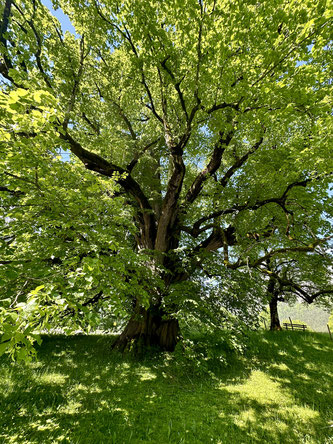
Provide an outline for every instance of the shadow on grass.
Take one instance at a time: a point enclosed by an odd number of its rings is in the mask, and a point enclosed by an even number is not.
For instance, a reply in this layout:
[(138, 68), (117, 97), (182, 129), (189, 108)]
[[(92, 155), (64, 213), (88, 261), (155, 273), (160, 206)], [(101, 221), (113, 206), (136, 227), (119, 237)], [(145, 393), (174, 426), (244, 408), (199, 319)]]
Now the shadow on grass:
[(332, 408), (333, 402), (332, 386), (333, 382), (333, 345), (325, 335), (293, 332), (271, 333), (254, 333), (249, 336), (250, 346), (248, 354), (240, 361), (235, 361), (219, 375), (196, 376), (189, 367), (184, 367), (169, 354), (138, 361), (110, 351), (111, 338), (94, 336), (63, 337), (59, 336), (45, 337), (36, 363), (25, 365), (11, 364), (0, 359), (0, 371), (3, 376), (0, 386), (0, 442), (9, 443), (163, 443), (264, 443), (333, 443), (329, 420), (333, 420)]

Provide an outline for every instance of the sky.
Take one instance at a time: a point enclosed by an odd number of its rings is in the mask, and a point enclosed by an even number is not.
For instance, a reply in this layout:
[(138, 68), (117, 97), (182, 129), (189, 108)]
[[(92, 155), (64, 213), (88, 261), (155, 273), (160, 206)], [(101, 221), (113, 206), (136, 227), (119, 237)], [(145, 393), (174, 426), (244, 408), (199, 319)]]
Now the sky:
[(64, 14), (61, 8), (56, 9), (58, 10), (53, 9), (52, 2), (51, 0), (41, 0), (41, 1), (59, 21), (63, 32), (67, 31), (67, 30), (76, 35), (75, 30), (75, 29), (71, 23), (70, 20), (67, 15)]

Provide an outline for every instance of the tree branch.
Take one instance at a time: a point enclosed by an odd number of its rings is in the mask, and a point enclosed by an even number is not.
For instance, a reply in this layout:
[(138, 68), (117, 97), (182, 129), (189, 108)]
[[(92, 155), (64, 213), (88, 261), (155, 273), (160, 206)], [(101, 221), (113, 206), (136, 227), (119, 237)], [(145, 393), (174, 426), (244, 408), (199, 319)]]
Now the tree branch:
[(172, 80), (174, 86), (179, 98), (180, 103), (184, 113), (186, 120), (187, 124), (189, 122), (189, 118), (184, 98), (182, 91), (181, 92), (180, 85), (181, 81), (177, 82), (175, 77), (173, 73), (170, 68), (167, 67), (166, 63), (170, 57), (171, 56), (167, 56), (161, 63), (162, 68), (167, 72)]
[(277, 273), (265, 268), (259, 268), (260, 272), (264, 273), (275, 279), (279, 282), (280, 286), (280, 292), (290, 291), (301, 297), (304, 301), (310, 304), (311, 303), (320, 296), (326, 294), (333, 294), (333, 288), (328, 288), (320, 290), (310, 295), (300, 284), (298, 284), (292, 280), (283, 278)]
[(18, 5), (13, 1), (13, 4), (15, 7), (19, 12), (23, 18), (29, 25), (32, 30), (37, 42), (37, 48), (38, 48), (35, 54), (34, 53), (35, 56), (38, 68), (47, 86), (51, 89), (52, 89), (52, 85), (51, 84), (48, 76), (45, 72), (42, 65), (41, 61), (42, 43), (41, 39), (34, 25), (33, 20), (29, 19), (27, 19), (26, 15)]
[(244, 155), (235, 162), (228, 170), (220, 181), (220, 186), (225, 187), (235, 172), (246, 162), (250, 155), (257, 151), (257, 150), (261, 145), (263, 141), (263, 137), (261, 137), (259, 141)]
[(155, 245), (156, 250), (163, 252), (167, 251), (168, 243), (168, 238), (167, 234), (171, 229), (178, 216), (177, 212), (178, 200), (180, 194), (185, 173), (185, 163), (184, 165), (182, 154), (172, 153), (173, 167), (173, 172), (169, 180), (166, 194), (163, 200), (161, 213), (158, 224)]
[[(131, 176), (128, 171), (121, 167), (109, 162), (100, 156), (85, 149), (68, 133), (62, 134), (60, 132), (60, 138), (65, 141), (68, 142), (70, 151), (78, 157), (87, 169), (108, 177), (114, 177), (115, 181), (130, 195), (133, 197), (138, 204), (142, 215), (145, 234), (145, 239), (147, 243), (147, 248), (153, 248), (152, 242), (155, 237), (155, 217), (151, 206), (140, 186)], [(116, 176), (117, 172), (120, 176)]]
[[(103, 297), (103, 291), (101, 291), (95, 295), (87, 300), (83, 303), (82, 302), (82, 307), (86, 307), (90, 305), (93, 305), (97, 303), (102, 300), (108, 299), (108, 297)], [(61, 315), (61, 319), (65, 318), (67, 316), (74, 316), (75, 314), (75, 309), (73, 308), (66, 308)]]
[(239, 103), (228, 103), (224, 102), (219, 104), (214, 104), (212, 107), (207, 110), (206, 109), (207, 114), (210, 114), (218, 110), (227, 108), (231, 108), (237, 111), (239, 111)]
[(186, 203), (190, 204), (196, 199), (200, 192), (202, 188), (203, 184), (208, 178), (210, 176), (216, 172), (220, 166), (223, 154), (226, 148), (230, 143), (232, 139), (233, 135), (233, 131), (228, 132), (224, 139), (224, 133), (220, 131), (219, 134), (219, 139), (215, 146), (211, 159), (207, 166), (200, 172), (193, 182), (191, 186), (186, 195), (185, 199)]
[(132, 161), (128, 164), (127, 169), (127, 171), (131, 172), (136, 165), (141, 156), (150, 148), (156, 144), (160, 140), (160, 136), (159, 138), (147, 144), (141, 151), (136, 153)]
[(85, 121), (93, 130), (97, 135), (100, 135), (100, 129), (99, 125), (91, 121), (83, 111), (81, 118), (82, 117)]
[[(322, 239), (317, 239), (312, 243), (306, 246), (300, 246), (280, 248), (275, 250), (273, 250), (248, 265), (253, 268), (257, 267), (268, 260), (272, 257), (282, 253), (297, 252), (311, 252), (315, 251), (316, 247), (324, 243), (333, 238), (333, 235)], [(247, 265), (249, 263), (246, 261), (238, 261), (238, 265), (237, 268), (241, 266)], [(233, 268), (232, 266), (229, 268)]]
[(74, 107), (75, 102), (78, 88), (79, 88), (80, 81), (83, 70), (84, 58), (85, 60), (84, 51), (84, 35), (82, 35), (82, 37), (80, 41), (80, 59), (78, 72), (76, 75), (73, 68), (74, 82), (70, 99), (65, 114), (65, 118), (63, 123), (63, 127), (66, 131), (67, 129), (70, 117), (70, 113), (71, 113)]
[(4, 47), (4, 51), (2, 55), (3, 57), (4, 63), (0, 63), (0, 73), (8, 80), (18, 87), (22, 86), (17, 84), (14, 80), (9, 74), (9, 69), (13, 69), (13, 65), (8, 55), (7, 46), (7, 39), (4, 37), (8, 29), (9, 24), (9, 20), (11, 13), (11, 8), (14, 0), (6, 0), (5, 3), (2, 20), (0, 27), (0, 42)]
[(187, 227), (185, 231), (192, 234), (193, 237), (197, 237), (202, 231), (200, 227), (203, 223), (211, 219), (215, 219), (217, 217), (229, 214), (239, 213), (240, 211), (247, 210), (256, 210), (266, 205), (271, 203), (275, 203), (280, 206), (283, 210), (288, 212), (285, 207), (285, 203), (289, 193), (292, 188), (299, 186), (304, 187), (310, 182), (315, 179), (319, 179), (323, 177), (318, 177), (316, 178), (309, 178), (302, 181), (297, 181), (292, 183), (287, 186), (285, 190), (280, 197), (276, 197), (264, 199), (265, 200), (258, 201), (251, 205), (247, 203), (242, 205), (234, 205), (233, 207), (222, 210), (218, 210), (214, 212), (207, 216), (205, 216), (196, 221), (193, 226), (192, 229)]
[(236, 242), (235, 233), (235, 229), (231, 226), (225, 229), (222, 228), (215, 223), (212, 232), (207, 238), (194, 248), (193, 252), (197, 252), (203, 249), (207, 251), (215, 251), (224, 246), (224, 250), (225, 258), (227, 254), (228, 256), (228, 251), (226, 247), (234, 245)]
[(0, 186), (0, 192), (6, 192), (14, 196), (18, 197), (25, 194), (24, 192), (20, 191), (16, 191), (12, 190), (5, 186)]
[(130, 133), (131, 137), (133, 140), (137, 140), (137, 137), (132, 125), (130, 121), (119, 104), (116, 102), (112, 100), (112, 102), (119, 112), (119, 114), (124, 121)]

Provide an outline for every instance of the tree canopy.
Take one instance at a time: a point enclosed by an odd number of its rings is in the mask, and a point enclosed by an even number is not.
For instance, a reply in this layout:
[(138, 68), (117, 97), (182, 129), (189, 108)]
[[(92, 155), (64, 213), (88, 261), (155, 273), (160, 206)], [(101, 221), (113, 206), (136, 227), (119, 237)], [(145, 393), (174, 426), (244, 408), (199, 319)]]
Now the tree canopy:
[[(266, 261), (295, 253), (311, 254), (331, 239), (332, 208), (329, 189), (333, 168), (331, 147), (332, 125), (330, 94), (332, 62), (331, 40), (332, 11), (327, 1), (240, 1), (210, 0), (144, 1), (57, 0), (52, 3), (68, 14), (76, 33), (62, 32), (59, 22), (39, 0), (6, 0), (1, 9), (0, 39), (2, 87), (0, 99), (1, 126), (0, 194), (1, 204), (1, 283), (5, 297), (1, 309), (2, 349), (28, 344), (36, 328), (47, 328), (51, 319), (59, 324), (68, 312), (78, 323), (81, 315), (93, 316), (89, 306), (103, 303), (116, 312), (123, 310), (133, 314), (117, 345), (123, 347), (134, 338), (172, 351), (179, 337), (178, 311), (207, 277), (214, 277), (214, 285), (226, 288), (253, 280), (251, 273), (271, 275)], [(217, 298), (223, 304), (223, 290)]]

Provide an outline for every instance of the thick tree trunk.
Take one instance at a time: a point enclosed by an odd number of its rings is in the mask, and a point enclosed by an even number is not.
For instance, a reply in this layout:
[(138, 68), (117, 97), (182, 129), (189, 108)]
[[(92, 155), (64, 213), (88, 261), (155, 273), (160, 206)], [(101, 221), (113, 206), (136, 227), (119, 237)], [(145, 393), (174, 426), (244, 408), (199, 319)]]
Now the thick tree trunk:
[[(116, 340), (112, 347), (122, 351), (129, 350), (127, 351), (140, 352), (149, 348), (157, 348), (161, 350), (173, 351), (180, 337), (180, 327), (177, 319), (168, 317), (161, 307), (162, 296), (156, 295), (154, 303), (147, 310), (137, 302), (133, 314), (129, 320), (124, 330)], [(146, 221), (141, 227), (141, 234), (137, 239), (138, 245), (148, 250), (152, 249), (152, 245), (155, 245), (155, 253), (152, 259), (152, 264), (157, 264), (162, 265), (169, 271), (161, 273), (160, 277), (164, 280), (165, 288), (168, 288), (171, 283), (178, 280), (178, 274), (174, 271), (180, 268), (179, 262), (175, 265), (173, 256), (169, 251), (178, 248), (179, 242), (179, 233), (174, 226), (178, 219), (177, 196), (177, 190), (171, 186), (166, 195), (165, 202), (160, 210), (161, 214), (158, 220), (157, 227), (157, 233), (154, 233), (146, 227)], [(181, 187), (182, 175), (177, 182), (177, 189)], [(181, 172), (184, 167), (181, 159), (178, 158)], [(150, 233), (148, 241), (143, 237), (143, 233)]]
[(269, 303), (270, 311), (270, 330), (282, 330), (278, 314), (278, 310), (277, 306), (278, 302), (278, 296), (273, 294)]
[(174, 319), (163, 319), (160, 310), (153, 306), (146, 309), (142, 308), (138, 308), (135, 313), (130, 319), (124, 330), (114, 343), (112, 348), (116, 348), (122, 351), (129, 350), (140, 351), (146, 348), (157, 347), (162, 350), (173, 351), (179, 339), (179, 335), (180, 331), (179, 327), (178, 320)]

